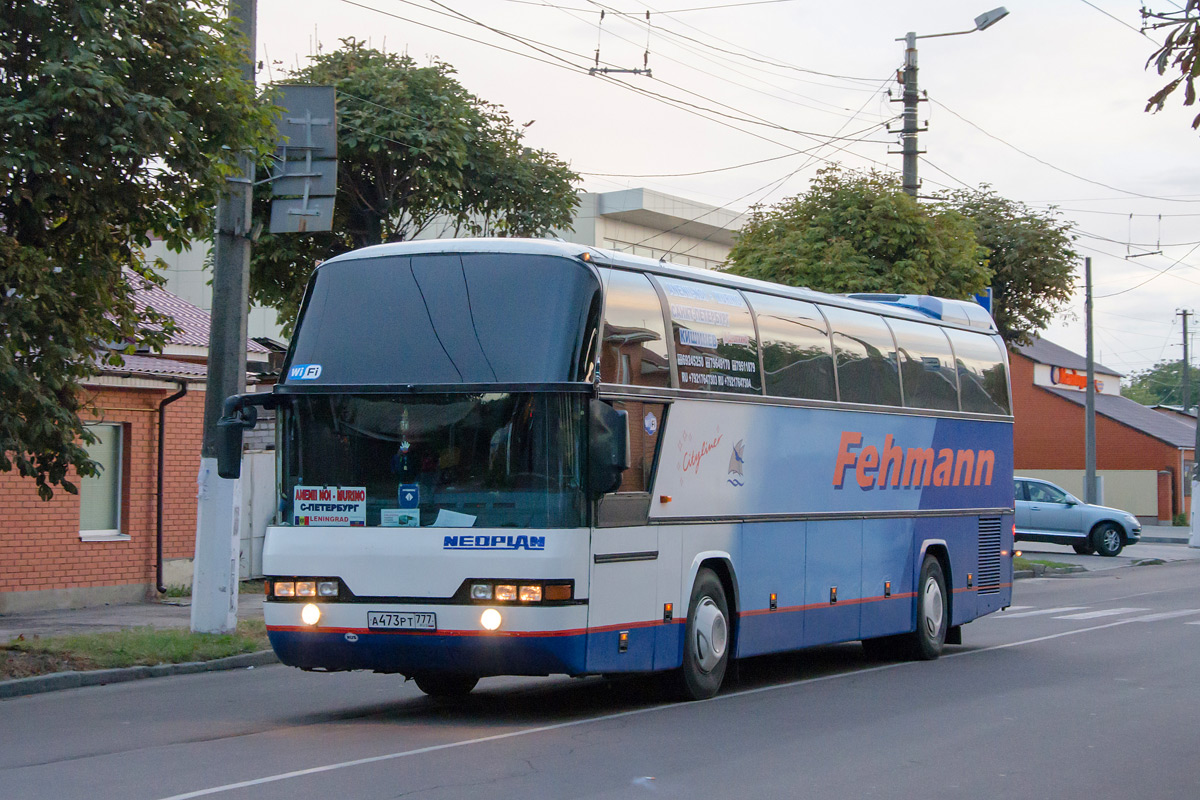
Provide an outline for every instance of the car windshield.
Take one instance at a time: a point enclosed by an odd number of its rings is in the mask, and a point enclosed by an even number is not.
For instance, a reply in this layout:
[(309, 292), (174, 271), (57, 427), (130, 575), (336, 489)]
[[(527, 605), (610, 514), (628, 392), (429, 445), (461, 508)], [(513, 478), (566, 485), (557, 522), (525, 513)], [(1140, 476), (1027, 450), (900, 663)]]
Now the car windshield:
[(545, 528), (580, 527), (586, 524), (586, 505), (582, 482), (586, 400), (581, 394), (497, 393), (427, 395), (370, 395), (318, 394), (299, 396), (281, 409), (283, 437), (282, 507), (285, 525), (417, 527), (435, 526)]

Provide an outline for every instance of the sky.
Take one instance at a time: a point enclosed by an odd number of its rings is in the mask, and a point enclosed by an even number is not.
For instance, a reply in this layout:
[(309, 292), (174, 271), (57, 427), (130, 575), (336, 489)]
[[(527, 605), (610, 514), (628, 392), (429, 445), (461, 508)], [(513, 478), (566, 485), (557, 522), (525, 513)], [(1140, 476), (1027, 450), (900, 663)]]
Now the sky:
[[(854, 4), (812, 0), (471, 0), (258, 0), (258, 51), (263, 83), (303, 64), (315, 48), (335, 49), (343, 37), (357, 37), (378, 48), (451, 64), (469, 92), (506, 108), (531, 146), (554, 152), (583, 176), (583, 189), (600, 192), (640, 186), (738, 211), (804, 193), (818, 168), (835, 161), (849, 167), (899, 171), (898, 112), (896, 70), (903, 65), (905, 32), (927, 35), (971, 30), (974, 18), (997, 2), (858, 0)], [(1140, 0), (1007, 0), (1008, 16), (983, 32), (918, 40), (919, 83), (929, 97), (918, 113), (929, 129), (920, 135), (922, 194), (983, 185), (1040, 210), (1053, 206), (1073, 225), (1079, 256), (1092, 256), (1097, 361), (1127, 374), (1182, 355), (1181, 309), (1200, 310), (1200, 137), (1189, 125), (1200, 107), (1184, 108), (1180, 91), (1159, 114), (1144, 113), (1147, 98), (1167, 81), (1144, 67), (1162, 33), (1141, 33)], [(1085, 348), (1082, 257), (1075, 296), (1044, 334), (1046, 338), (1081, 354)], [(601, 67), (632, 69), (648, 65), (653, 75), (588, 75), (598, 52)], [(1155, 11), (1176, 9), (1183, 0), (1145, 0)]]

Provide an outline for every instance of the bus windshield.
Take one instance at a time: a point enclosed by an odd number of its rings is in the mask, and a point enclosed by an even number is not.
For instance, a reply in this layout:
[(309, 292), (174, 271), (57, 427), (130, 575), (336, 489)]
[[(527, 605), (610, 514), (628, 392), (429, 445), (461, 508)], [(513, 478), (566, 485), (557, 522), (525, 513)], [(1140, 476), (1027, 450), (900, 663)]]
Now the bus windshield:
[[(299, 395), (281, 409), (284, 459), (282, 481), (284, 520), (293, 525), (361, 525), (391, 527), (564, 528), (585, 526), (587, 506), (583, 482), (587, 398), (581, 394), (521, 393), (498, 392), (415, 395), (325, 394)], [(331, 522), (319, 515), (309, 516), (309, 498), (349, 501), (335, 510), (349, 512), (348, 518)]]

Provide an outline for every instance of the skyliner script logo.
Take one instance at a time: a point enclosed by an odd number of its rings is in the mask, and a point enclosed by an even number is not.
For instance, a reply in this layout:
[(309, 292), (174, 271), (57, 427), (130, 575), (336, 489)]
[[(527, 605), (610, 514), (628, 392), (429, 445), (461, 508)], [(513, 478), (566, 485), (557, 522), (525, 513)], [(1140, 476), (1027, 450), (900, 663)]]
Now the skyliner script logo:
[(835, 488), (842, 489), (847, 471), (853, 469), (858, 486), (867, 490), (878, 488), (909, 488), (961, 486), (988, 486), (992, 484), (995, 460), (994, 450), (906, 448), (896, 444), (892, 435), (885, 435), (882, 451), (871, 445), (863, 446), (863, 433), (844, 431), (841, 436), (832, 483)]

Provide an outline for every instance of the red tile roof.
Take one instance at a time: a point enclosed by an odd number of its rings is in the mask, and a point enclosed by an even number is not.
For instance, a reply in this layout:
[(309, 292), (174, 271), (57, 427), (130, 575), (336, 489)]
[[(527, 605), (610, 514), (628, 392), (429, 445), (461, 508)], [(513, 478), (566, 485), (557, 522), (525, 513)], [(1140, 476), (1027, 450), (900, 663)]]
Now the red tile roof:
[[(176, 322), (177, 329), (169, 344), (189, 346), (207, 347), (209, 343), (210, 325), (210, 316), (207, 312), (158, 286), (151, 284), (131, 275), (131, 280), (141, 287), (136, 292), (134, 298), (135, 304), (139, 311), (149, 308), (171, 316)], [(269, 354), (269, 349), (258, 343), (247, 339), (247, 352)]]

